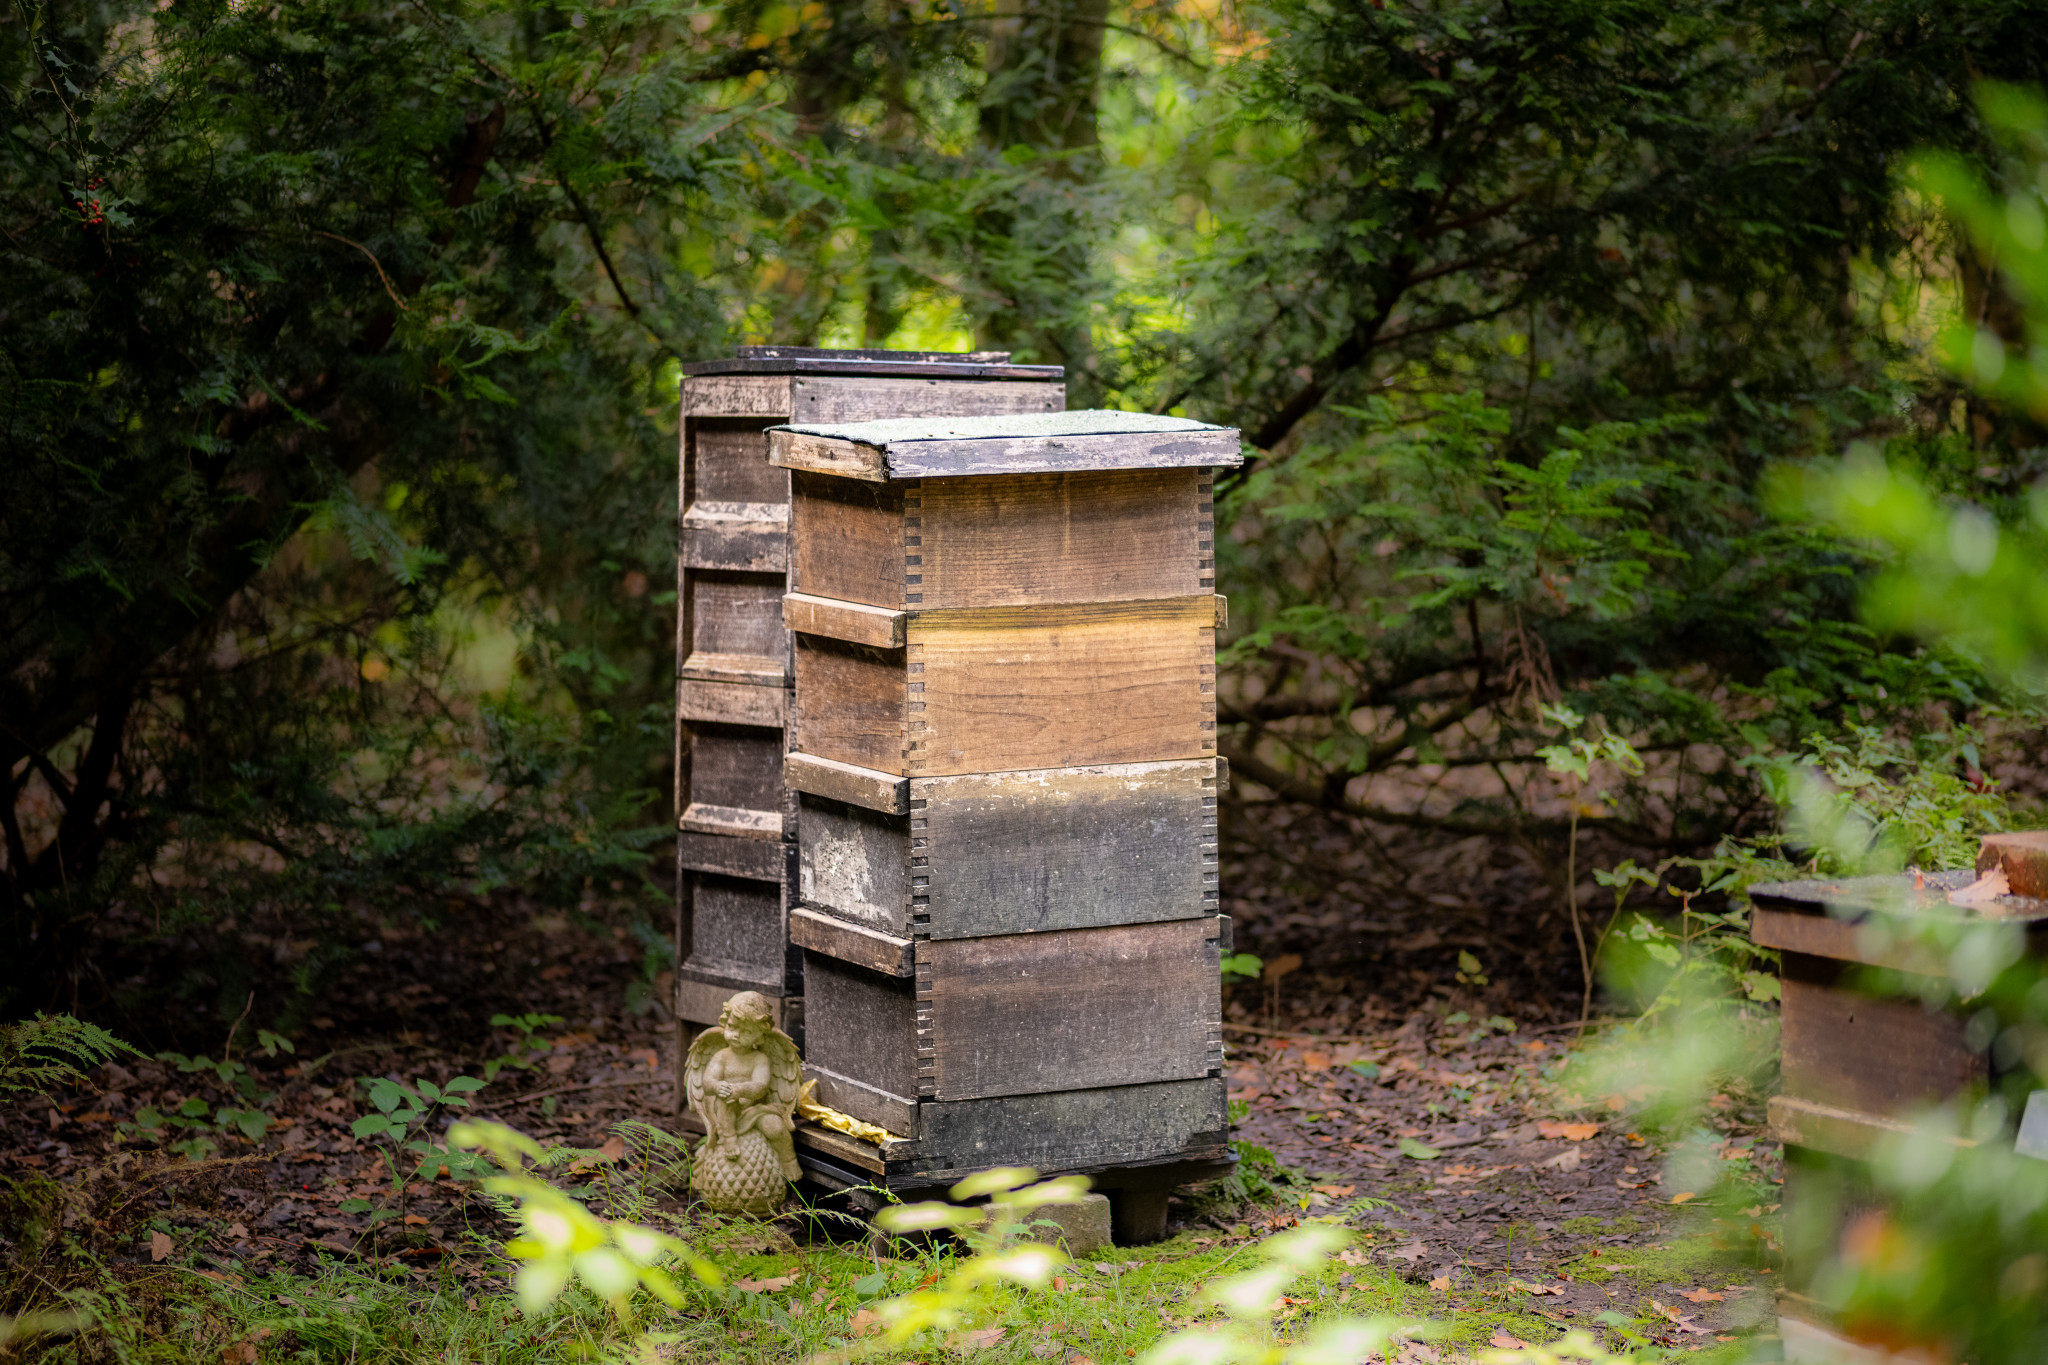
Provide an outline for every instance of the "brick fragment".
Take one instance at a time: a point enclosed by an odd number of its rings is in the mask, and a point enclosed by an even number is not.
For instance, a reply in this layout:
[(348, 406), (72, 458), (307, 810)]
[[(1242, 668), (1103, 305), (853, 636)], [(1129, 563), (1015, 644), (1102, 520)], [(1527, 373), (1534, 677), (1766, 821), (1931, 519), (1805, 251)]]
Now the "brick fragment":
[(1995, 869), (2005, 870), (2010, 895), (2034, 898), (2048, 898), (2048, 829), (1984, 835), (1976, 862), (1976, 871), (1981, 876)]

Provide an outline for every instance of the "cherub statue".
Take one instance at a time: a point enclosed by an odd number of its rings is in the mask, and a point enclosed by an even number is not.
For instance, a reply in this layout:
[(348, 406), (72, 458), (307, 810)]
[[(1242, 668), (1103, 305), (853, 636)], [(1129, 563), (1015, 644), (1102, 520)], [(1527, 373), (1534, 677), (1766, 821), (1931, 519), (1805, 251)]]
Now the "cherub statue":
[(801, 1176), (793, 1148), (792, 1117), (801, 1085), (801, 1062), (793, 1040), (774, 1026), (770, 1002), (757, 992), (736, 993), (722, 1007), (719, 1027), (705, 1030), (691, 1045), (684, 1065), (687, 1102), (705, 1121), (707, 1134), (694, 1163), (690, 1186), (710, 1207), (722, 1211), (767, 1215), (780, 1209), (788, 1181)]

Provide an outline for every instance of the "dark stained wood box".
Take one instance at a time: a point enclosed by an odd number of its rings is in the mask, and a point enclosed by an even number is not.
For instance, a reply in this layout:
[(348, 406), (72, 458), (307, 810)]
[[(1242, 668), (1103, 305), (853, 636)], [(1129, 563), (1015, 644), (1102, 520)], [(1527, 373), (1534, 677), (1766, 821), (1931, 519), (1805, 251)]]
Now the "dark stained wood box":
[[(1226, 775), (1215, 754), (1215, 646), (1224, 606), (1214, 591), (1213, 469), (1239, 462), (1237, 432), (1198, 423), (1110, 412), (1033, 417), (919, 419), (853, 425), (799, 424), (770, 431), (771, 458), (792, 474), (791, 590), (783, 600), (795, 681), (785, 782), (797, 794), (799, 867), (789, 935), (805, 957), (807, 1070), (823, 1102), (901, 1135), (860, 1168), (897, 1188), (1011, 1160), (1051, 1171), (1149, 1167), (1162, 1180), (1228, 1159), (1221, 1070), (1220, 958), (1230, 926), (1217, 912), (1216, 801)], [(1039, 1133), (1009, 1132), (1004, 1122), (1046, 1125)]]
[(886, 775), (796, 752), (786, 762), (787, 781), (798, 790), (804, 825), (797, 899), (806, 907), (896, 938), (943, 939), (1070, 929), (1215, 915), (1218, 909), (1216, 804), (1223, 762), (1207, 759), (894, 779)]
[[(1913, 874), (1759, 885), (1751, 889), (1752, 939), (1782, 953), (1781, 1093), (1769, 1103), (1773, 1134), (1789, 1144), (1860, 1160), (1883, 1134), (1904, 1130), (1912, 1113), (1992, 1078), (1987, 1056), (1965, 1039), (1965, 1020), (1953, 1009), (1928, 1007), (1903, 994), (1872, 994), (1858, 980), (1873, 969), (1904, 973), (1909, 977), (1946, 977), (1947, 964), (1914, 941), (1908, 932), (1915, 919), (1973, 919), (1973, 912), (1950, 904), (1946, 897), (1975, 880), (1972, 871), (1925, 873), (1916, 888)], [(1995, 908), (1999, 921), (2022, 927), (2035, 954), (2048, 948), (2048, 903), (2007, 897)]]
[(680, 1020), (701, 1024), (715, 1021), (721, 1002), (736, 989), (760, 990), (776, 1003), (778, 1022), (800, 1036), (801, 956), (787, 944), (785, 883), (793, 878), (796, 804), (785, 792), (780, 773), (792, 682), (790, 637), (782, 622), (782, 599), (789, 588), (789, 473), (768, 462), (766, 429), (793, 419), (839, 421), (921, 414), (1058, 413), (1065, 405), (1059, 367), (1009, 365), (1007, 356), (745, 347), (735, 357), (684, 365), (679, 475), (677, 761), (678, 889), (676, 1004)]
[[(1915, 922), (1969, 920), (1980, 915), (1946, 899), (1975, 880), (1975, 872), (1960, 871), (1767, 884), (1751, 887), (1753, 940), (1782, 954), (1781, 1089), (1768, 1105), (1770, 1133), (1786, 1147), (1787, 1271), (1779, 1308), (1791, 1331), (1820, 1340), (1831, 1333), (1832, 1310), (1812, 1294), (1816, 1269), (1835, 1251), (1843, 1230), (1861, 1212), (1881, 1207), (1866, 1164), (1879, 1140), (1910, 1132), (1913, 1114), (1996, 1079), (1987, 1052), (1970, 1044), (1963, 1010), (1924, 1005), (1914, 982), (1949, 977), (1948, 963), (1913, 938)], [(2048, 950), (2048, 902), (2004, 896), (1991, 908), (1998, 921), (2021, 927), (2034, 954)], [(1873, 973), (1902, 973), (1906, 991), (1873, 992), (1866, 982)], [(1949, 991), (1926, 991), (1923, 998), (1946, 999)]]

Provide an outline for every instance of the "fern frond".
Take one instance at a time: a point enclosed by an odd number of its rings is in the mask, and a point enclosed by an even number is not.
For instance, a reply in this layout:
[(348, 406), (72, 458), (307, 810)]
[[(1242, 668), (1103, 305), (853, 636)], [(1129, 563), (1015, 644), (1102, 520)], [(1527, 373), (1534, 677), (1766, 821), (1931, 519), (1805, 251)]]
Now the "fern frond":
[(64, 1014), (46, 1016), (39, 1012), (33, 1019), (0, 1025), (0, 1092), (44, 1093), (61, 1086), (85, 1083), (87, 1069), (104, 1064), (124, 1053), (141, 1056), (140, 1051), (100, 1027)]

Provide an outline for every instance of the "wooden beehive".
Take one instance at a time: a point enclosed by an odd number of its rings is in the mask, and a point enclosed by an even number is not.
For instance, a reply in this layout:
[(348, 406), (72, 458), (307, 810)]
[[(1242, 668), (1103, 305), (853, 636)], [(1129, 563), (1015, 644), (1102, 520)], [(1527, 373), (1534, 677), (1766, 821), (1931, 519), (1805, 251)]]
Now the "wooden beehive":
[(1100, 411), (1052, 416), (793, 424), (770, 432), (771, 460), (792, 473), (791, 587), (783, 618), (796, 637), (787, 783), (799, 800), (799, 882), (789, 933), (806, 958), (806, 1066), (824, 1102), (904, 1136), (879, 1151), (814, 1131), (805, 1138), (817, 1174), (908, 1188), (999, 1163), (1093, 1172), (1118, 1201), (1123, 1237), (1144, 1237), (1170, 1183), (1225, 1158), (1218, 962), (1229, 932), (1216, 901), (1215, 637), (1223, 609), (1214, 589), (1213, 469), (1239, 463), (1237, 432), (1176, 419)]
[(781, 619), (789, 569), (790, 475), (768, 462), (766, 428), (787, 421), (847, 421), (915, 414), (1054, 413), (1065, 407), (1060, 367), (1011, 365), (1003, 353), (951, 354), (744, 346), (734, 358), (683, 365), (678, 578), (678, 816), (677, 1013), (685, 1025), (715, 1022), (721, 1002), (736, 990), (758, 990), (776, 1002), (778, 1023), (801, 1036), (801, 959), (788, 944), (786, 884), (793, 880), (795, 807), (780, 778), (791, 683), (791, 641)]
[[(1967, 1020), (1953, 1008), (1928, 1007), (1913, 993), (1875, 992), (1867, 983), (1873, 972), (1904, 973), (1907, 980), (1949, 977), (1948, 961), (1916, 940), (1916, 921), (1965, 919), (1976, 911), (1949, 903), (1948, 896), (1973, 882), (1972, 871), (1758, 885), (1750, 890), (1753, 941), (1782, 953), (1781, 1084), (1768, 1109), (1771, 1136), (1785, 1144), (1786, 1278), (1779, 1308), (1792, 1339), (1823, 1341), (1831, 1331), (1831, 1310), (1811, 1296), (1814, 1273), (1837, 1246), (1845, 1223), (1880, 1203), (1868, 1177), (1867, 1160), (1881, 1139), (1909, 1131), (1914, 1113), (1993, 1080), (1989, 1056), (1968, 1037)], [(2005, 896), (1996, 907), (2000, 921), (2023, 926), (2034, 954), (2048, 947), (2048, 902)], [(1945, 989), (1926, 993), (1926, 998), (1952, 998)]]

